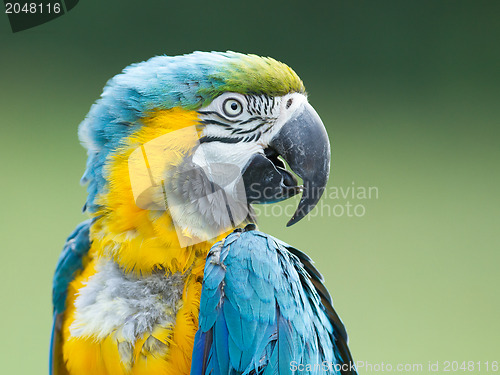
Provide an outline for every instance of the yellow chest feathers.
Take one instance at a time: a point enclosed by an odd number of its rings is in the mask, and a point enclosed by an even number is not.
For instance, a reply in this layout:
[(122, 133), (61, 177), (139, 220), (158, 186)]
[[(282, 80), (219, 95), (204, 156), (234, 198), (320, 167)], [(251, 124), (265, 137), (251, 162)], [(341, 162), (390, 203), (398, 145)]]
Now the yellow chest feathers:
[(116, 263), (108, 259), (101, 258), (90, 262), (80, 276), (71, 283), (68, 295), (68, 305), (63, 324), (63, 353), (69, 373), (73, 375), (86, 374), (118, 375), (123, 374), (188, 374), (190, 370), (191, 355), (194, 338), (198, 325), (199, 302), (203, 272), (203, 261), (201, 257), (188, 272), (171, 274), (164, 271), (156, 271), (144, 277), (122, 271)]

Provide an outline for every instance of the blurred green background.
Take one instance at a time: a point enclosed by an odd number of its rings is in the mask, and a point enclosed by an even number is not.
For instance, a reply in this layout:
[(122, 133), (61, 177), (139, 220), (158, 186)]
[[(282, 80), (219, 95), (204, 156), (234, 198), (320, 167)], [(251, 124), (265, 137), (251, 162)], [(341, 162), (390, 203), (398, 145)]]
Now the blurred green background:
[(500, 361), (499, 234), (500, 88), (500, 1), (277, 1), (271, 2), (125, 1), (111, 0), (104, 2), (83, 1), (68, 14), (42, 26), (12, 35), (5, 15), (0, 16), (1, 67), (0, 86), (2, 196), (0, 269), (1, 281), (0, 363), (4, 374), (46, 374), (51, 318), (51, 277), (65, 238), (84, 217), (81, 212), (86, 190), (78, 184), (87, 157), (76, 136), (77, 128), (106, 81), (127, 65), (160, 54), (176, 55), (197, 50), (232, 50), (271, 56), (289, 64), (304, 79), (311, 101), (327, 126), (333, 142), (333, 187), (377, 186), (379, 199), (327, 199), (325, 205), (362, 204), (366, 211), (363, 217), (320, 215), (285, 229), (286, 217), (262, 217), (260, 228), (304, 250), (315, 260), (334, 298), (335, 306), (348, 328), (351, 349), (355, 359), (373, 364), (424, 363), (449, 360), (464, 361)]

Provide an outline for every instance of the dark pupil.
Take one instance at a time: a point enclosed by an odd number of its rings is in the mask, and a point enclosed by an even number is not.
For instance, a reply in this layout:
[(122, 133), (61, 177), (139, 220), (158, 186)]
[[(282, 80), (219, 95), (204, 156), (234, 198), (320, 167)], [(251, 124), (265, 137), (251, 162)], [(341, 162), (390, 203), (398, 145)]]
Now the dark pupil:
[(235, 111), (239, 108), (238, 107), (237, 103), (234, 103), (234, 101), (231, 105), (231, 109)]

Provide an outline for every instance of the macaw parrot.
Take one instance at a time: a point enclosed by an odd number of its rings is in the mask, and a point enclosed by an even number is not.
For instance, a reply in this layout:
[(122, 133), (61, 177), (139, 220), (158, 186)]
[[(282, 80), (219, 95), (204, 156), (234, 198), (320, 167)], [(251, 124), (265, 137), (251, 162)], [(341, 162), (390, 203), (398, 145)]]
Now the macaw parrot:
[(53, 324), (50, 355), (50, 373), (54, 375), (185, 374), (356, 374), (348, 347), (346, 330), (332, 306), (332, 299), (311, 259), (301, 251), (257, 229), (253, 204), (269, 204), (302, 194), (298, 206), (288, 225), (298, 222), (317, 204), (329, 178), (330, 146), (324, 124), (308, 101), (303, 83), (290, 67), (271, 58), (232, 52), (195, 52), (180, 56), (158, 56), (130, 66), (109, 81), (79, 128), (79, 138), (88, 150), (88, 162), (81, 182), (87, 185), (88, 196), (84, 208), (91, 218), (78, 226), (68, 238), (56, 267), (53, 285)]

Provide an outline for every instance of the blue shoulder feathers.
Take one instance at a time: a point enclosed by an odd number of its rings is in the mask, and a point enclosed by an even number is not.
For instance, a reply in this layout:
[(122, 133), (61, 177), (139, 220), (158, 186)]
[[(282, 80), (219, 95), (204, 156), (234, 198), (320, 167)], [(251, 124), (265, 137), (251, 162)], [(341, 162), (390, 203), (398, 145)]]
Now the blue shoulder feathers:
[(347, 336), (343, 325), (332, 307), (330, 295), (322, 283), (322, 277), (305, 254), (274, 238), (251, 228), (247, 230), (237, 230), (211, 249), (206, 264), (200, 306), (200, 326), (195, 339), (191, 375), (222, 374), (287, 374), (291, 373), (318, 374), (355, 374), (347, 344)]

